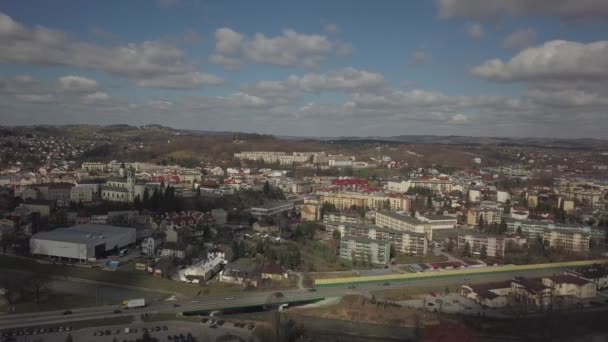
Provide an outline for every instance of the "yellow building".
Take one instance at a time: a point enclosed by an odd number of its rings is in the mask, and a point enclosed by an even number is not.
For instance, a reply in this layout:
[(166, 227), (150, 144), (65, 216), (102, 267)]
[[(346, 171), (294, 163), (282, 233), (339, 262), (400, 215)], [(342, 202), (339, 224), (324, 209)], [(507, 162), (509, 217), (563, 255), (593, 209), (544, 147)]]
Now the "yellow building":
[(332, 193), (321, 196), (321, 203), (329, 203), (335, 205), (338, 210), (347, 210), (354, 207), (381, 210), (385, 209), (409, 211), (410, 205), (410, 201), (407, 197), (399, 195), (395, 196), (391, 196), (381, 193), (370, 194), (343, 192), (336, 193)]

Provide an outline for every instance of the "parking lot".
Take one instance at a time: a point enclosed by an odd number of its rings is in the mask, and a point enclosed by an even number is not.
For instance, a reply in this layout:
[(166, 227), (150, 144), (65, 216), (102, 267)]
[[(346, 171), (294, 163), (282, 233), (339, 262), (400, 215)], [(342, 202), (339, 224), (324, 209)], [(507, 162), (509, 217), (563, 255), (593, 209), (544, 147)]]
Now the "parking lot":
[(208, 321), (205, 323), (196, 323), (180, 321), (161, 322), (139, 323), (127, 325), (121, 325), (87, 328), (69, 331), (65, 331), (65, 327), (60, 331), (48, 332), (48, 328), (43, 332), (38, 332), (34, 335), (31, 330), (27, 335), (27, 330), (21, 335), (6, 337), (2, 337), (1, 341), (11, 341), (22, 342), (38, 340), (53, 342), (64, 342), (70, 333), (75, 341), (110, 342), (115, 339), (119, 341), (134, 341), (141, 337), (146, 329), (151, 336), (156, 338), (160, 341), (188, 341), (189, 334), (198, 341), (215, 341), (218, 337), (230, 334), (248, 341), (255, 329), (255, 325), (250, 326), (247, 324), (235, 326), (233, 322), (218, 322), (216, 319), (214, 322)]

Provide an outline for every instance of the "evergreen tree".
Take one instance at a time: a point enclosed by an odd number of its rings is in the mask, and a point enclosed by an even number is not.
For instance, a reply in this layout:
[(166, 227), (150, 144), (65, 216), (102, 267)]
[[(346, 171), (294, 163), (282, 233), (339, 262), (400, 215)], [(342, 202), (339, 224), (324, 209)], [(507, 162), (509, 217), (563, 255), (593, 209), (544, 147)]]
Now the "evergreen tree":
[(265, 195), (269, 195), (271, 191), (271, 189), (270, 185), (268, 181), (267, 180), (264, 184), (263, 188), (263, 192)]
[(486, 259), (487, 257), (487, 250), (486, 246), (482, 246), (480, 252), (480, 258), (482, 259)]
[(454, 241), (451, 239), (450, 239), (447, 246), (447, 251), (449, 252), (453, 252), (454, 248)]
[(469, 257), (471, 254), (471, 247), (468, 241), (467, 241), (464, 246), (463, 252), (463, 256)]

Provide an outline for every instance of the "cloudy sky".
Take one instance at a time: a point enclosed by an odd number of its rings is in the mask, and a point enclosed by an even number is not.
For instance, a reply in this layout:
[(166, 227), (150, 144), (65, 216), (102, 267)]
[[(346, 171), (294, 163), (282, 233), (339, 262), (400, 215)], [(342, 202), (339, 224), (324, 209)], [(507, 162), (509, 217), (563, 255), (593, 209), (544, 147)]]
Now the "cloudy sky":
[(0, 0), (0, 125), (91, 123), (162, 124), (178, 128), (237, 131), (306, 136), (383, 136), (407, 134), (544, 137), (608, 137), (608, 0), (492, 0), (384, 1), (320, 0), (295, 1), (205, 0), (61, 1)]

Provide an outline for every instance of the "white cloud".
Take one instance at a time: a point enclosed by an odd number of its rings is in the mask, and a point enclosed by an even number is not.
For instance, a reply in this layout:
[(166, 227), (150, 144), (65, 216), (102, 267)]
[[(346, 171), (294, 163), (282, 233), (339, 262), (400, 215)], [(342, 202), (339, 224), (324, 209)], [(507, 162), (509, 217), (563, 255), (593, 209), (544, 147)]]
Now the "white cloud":
[(573, 20), (593, 18), (608, 18), (608, 2), (604, 0), (490, 0), (438, 0), (437, 3), (440, 17), (445, 18), (462, 17), (477, 20), (489, 19), (500, 15), (517, 16), (527, 16), (531, 15), (546, 16), (553, 16), (568, 20)]
[(608, 41), (599, 41), (587, 44), (569, 41), (556, 40), (547, 42), (541, 45), (525, 49), (507, 61), (496, 59), (489, 60), (471, 70), (473, 74), (479, 77), (492, 80), (509, 82), (513, 81), (544, 80), (608, 79)]
[(519, 51), (520, 50), (528, 47), (534, 44), (537, 38), (537, 34), (535, 30), (531, 28), (522, 30), (516, 31), (507, 36), (503, 41), (502, 46), (507, 49), (515, 50)]
[(51, 94), (18, 94), (14, 96), (19, 100), (24, 102), (37, 103), (51, 103), (56, 101), (55, 95)]
[(136, 84), (142, 87), (164, 88), (171, 89), (186, 89), (204, 86), (217, 85), (224, 83), (222, 79), (213, 75), (199, 72), (191, 72), (187, 73), (174, 75), (164, 75), (137, 81)]
[(465, 25), (465, 30), (470, 37), (474, 39), (481, 39), (485, 36), (483, 28), (479, 23), (469, 23)]
[(468, 117), (462, 114), (456, 114), (451, 117), (450, 121), (454, 123), (465, 123), (468, 121)]
[(280, 36), (268, 37), (261, 33), (256, 33), (250, 38), (229, 28), (224, 27), (216, 30), (215, 36), (216, 40), (215, 53), (209, 59), (214, 63), (219, 64), (228, 69), (237, 69), (244, 60), (262, 64), (281, 66), (302, 66), (312, 68), (316, 67), (330, 55), (337, 46), (339, 53), (343, 54), (349, 50), (349, 45), (341, 45), (332, 41), (326, 36), (314, 34), (310, 35), (299, 33), (291, 29), (284, 29)]
[(103, 102), (110, 100), (110, 96), (104, 92), (97, 92), (89, 94), (83, 96), (83, 101), (88, 104)]
[(542, 83), (534, 85), (526, 90), (524, 96), (537, 104), (548, 107), (587, 107), (608, 106), (608, 82), (587, 82), (551, 81), (553, 82)]
[(6, 15), (0, 13), (0, 63), (9, 64), (30, 64), (48, 66), (71, 66), (85, 69), (98, 70), (112, 74), (125, 77), (135, 81), (140, 81), (157, 77), (171, 75), (175, 77), (186, 75), (197, 71), (194, 62), (190, 61), (184, 52), (173, 44), (165, 41), (156, 41), (152, 40), (108, 47), (70, 40), (63, 32), (52, 30), (39, 26), (32, 28), (28, 28)]
[(66, 91), (79, 92), (89, 92), (95, 90), (98, 86), (95, 80), (79, 76), (70, 75), (59, 78), (59, 84), (62, 90)]
[(302, 76), (297, 76), (293, 75), (288, 78), (287, 83), (300, 89), (306, 91), (313, 91), (313, 92), (325, 90), (336, 91), (352, 91), (376, 88), (382, 86), (385, 82), (382, 74), (351, 68), (345, 68), (338, 70), (322, 74), (312, 73), (306, 74)]
[(421, 50), (417, 50), (412, 53), (412, 54), (409, 61), (409, 65), (413, 66), (421, 64), (425, 62), (428, 58), (428, 56), (425, 51)]

